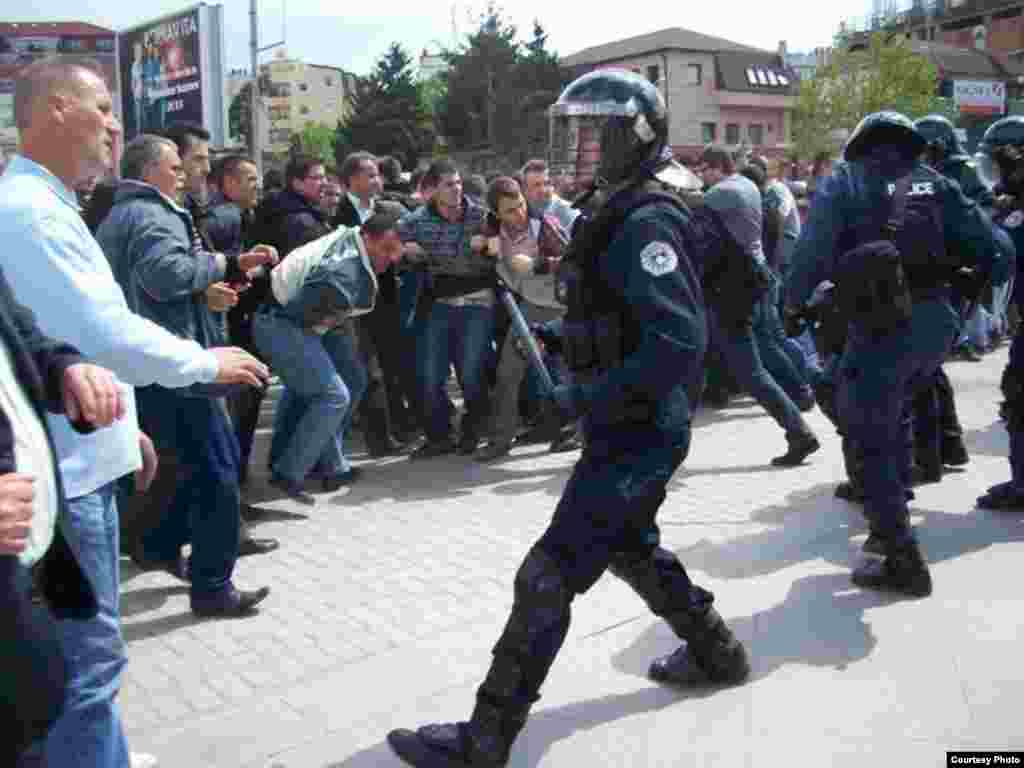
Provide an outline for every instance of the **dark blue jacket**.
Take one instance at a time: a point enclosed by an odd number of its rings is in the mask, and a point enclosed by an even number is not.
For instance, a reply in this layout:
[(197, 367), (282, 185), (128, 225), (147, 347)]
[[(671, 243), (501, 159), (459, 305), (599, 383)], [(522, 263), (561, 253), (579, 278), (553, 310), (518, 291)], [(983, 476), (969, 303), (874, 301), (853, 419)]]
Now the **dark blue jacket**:
[[(816, 194), (809, 216), (794, 251), (786, 287), (786, 303), (793, 307), (803, 307), (817, 285), (834, 276), (837, 258), (865, 240), (865, 222), (878, 222), (878, 233), (892, 205), (887, 186), (902, 175), (895, 170), (890, 174), (869, 171), (863, 163), (841, 163), (830, 177), (825, 178)], [(920, 177), (932, 186), (941, 206), (945, 246), (959, 254), (963, 265), (975, 267), (989, 275), (995, 284), (1006, 280), (1010, 258), (999, 249), (991, 221), (974, 201), (965, 196), (957, 183), (919, 163), (913, 170), (915, 180)]]

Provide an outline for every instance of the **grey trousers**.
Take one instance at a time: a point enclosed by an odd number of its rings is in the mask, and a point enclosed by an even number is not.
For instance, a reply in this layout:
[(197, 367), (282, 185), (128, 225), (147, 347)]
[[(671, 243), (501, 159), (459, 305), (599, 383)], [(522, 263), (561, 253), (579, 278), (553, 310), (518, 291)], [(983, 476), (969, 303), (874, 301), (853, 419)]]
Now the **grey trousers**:
[[(491, 442), (512, 443), (519, 425), (518, 393), (529, 364), (523, 355), (517, 349), (515, 333), (510, 329), (507, 334), (501, 349), (494, 390), (492, 396), (492, 407)], [(564, 314), (564, 310), (544, 307), (519, 299), (519, 307), (527, 323), (543, 323), (557, 318)]]

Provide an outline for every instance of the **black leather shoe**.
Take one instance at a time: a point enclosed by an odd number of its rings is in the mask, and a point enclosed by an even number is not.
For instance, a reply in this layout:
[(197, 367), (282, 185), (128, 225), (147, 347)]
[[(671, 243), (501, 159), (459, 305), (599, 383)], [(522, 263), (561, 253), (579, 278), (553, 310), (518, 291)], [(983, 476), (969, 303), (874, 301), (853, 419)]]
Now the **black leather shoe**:
[(358, 467), (351, 467), (348, 471), (334, 474), (323, 477), (322, 482), (322, 487), (325, 492), (334, 492), (345, 486), (353, 484), (362, 474), (363, 470)]
[(306, 492), (302, 486), (276, 473), (272, 473), (268, 479), (268, 483), (272, 486), (282, 491), (293, 500), (308, 506), (312, 506), (316, 504), (315, 498)]
[(194, 614), (201, 617), (213, 617), (230, 618), (241, 617), (253, 614), (256, 606), (270, 594), (270, 587), (263, 587), (256, 590), (244, 591), (231, 587), (227, 590), (212, 597), (205, 597), (200, 599), (192, 598), (191, 603), (191, 608)]
[(274, 538), (264, 538), (246, 537), (240, 541), (238, 557), (241, 557), (260, 554), (265, 554), (277, 550), (280, 546), (280, 542)]
[(977, 507), (993, 510), (1024, 510), (1024, 494), (1019, 493), (1011, 482), (1005, 482), (989, 488), (987, 493), (977, 499)]
[(430, 458), (450, 454), (455, 452), (456, 448), (454, 441), (449, 438), (441, 441), (426, 441), (410, 454), (410, 458), (414, 460)]
[(798, 433), (792, 436), (787, 435), (789, 447), (786, 453), (771, 460), (772, 466), (787, 467), (799, 466), (810, 455), (820, 449), (820, 443), (813, 434), (802, 434)]
[(183, 556), (170, 560), (155, 560), (144, 557), (140, 543), (133, 547), (130, 557), (133, 563), (143, 572), (162, 571), (186, 583), (190, 582), (191, 577), (189, 559)]
[(869, 532), (869, 534), (862, 546), (862, 552), (871, 555), (884, 556), (886, 551), (884, 540), (879, 536), (873, 532)]

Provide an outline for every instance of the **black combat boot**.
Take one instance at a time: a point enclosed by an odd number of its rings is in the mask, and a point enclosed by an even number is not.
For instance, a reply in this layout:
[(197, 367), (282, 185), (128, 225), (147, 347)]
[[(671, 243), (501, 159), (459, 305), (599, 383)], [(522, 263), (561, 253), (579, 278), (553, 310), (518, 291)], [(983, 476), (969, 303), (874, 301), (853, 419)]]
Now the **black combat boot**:
[(929, 570), (917, 543), (911, 536), (897, 544), (885, 543), (885, 559), (870, 561), (854, 570), (851, 581), (858, 586), (871, 589), (900, 592), (916, 597), (926, 597), (932, 593), (932, 583)]
[(416, 730), (398, 729), (388, 734), (388, 743), (402, 760), (416, 768), (500, 768), (506, 765), (512, 744), (525, 723), (530, 707), (539, 697), (539, 690), (564, 640), (569, 627), (572, 593), (565, 584), (557, 563), (536, 545), (527, 555), (516, 576), (514, 604), (506, 626), (493, 651), (493, 660), (487, 676), (477, 692), (476, 706), (469, 720), (464, 722), (423, 726)]
[(786, 453), (771, 460), (772, 465), (783, 467), (798, 466), (810, 455), (820, 449), (820, 444), (816, 437), (811, 432), (803, 433), (787, 433), (786, 438), (789, 445)]
[(682, 613), (665, 617), (673, 629), (686, 643), (671, 654), (653, 661), (649, 670), (649, 676), (656, 681), (682, 686), (737, 684), (742, 682), (749, 676), (750, 668), (744, 647), (728, 628), (716, 610), (709, 606), (706, 610)]

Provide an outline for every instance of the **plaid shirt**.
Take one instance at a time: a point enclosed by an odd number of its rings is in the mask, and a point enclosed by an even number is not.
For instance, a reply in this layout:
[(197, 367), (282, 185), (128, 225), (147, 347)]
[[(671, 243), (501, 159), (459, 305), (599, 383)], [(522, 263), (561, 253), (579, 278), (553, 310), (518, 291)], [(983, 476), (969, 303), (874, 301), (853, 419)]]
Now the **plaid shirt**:
[(469, 245), (472, 236), (482, 233), (487, 210), (464, 197), (462, 219), (457, 222), (450, 222), (441, 216), (433, 204), (423, 206), (407, 215), (400, 221), (398, 229), (402, 242), (415, 242), (427, 253), (422, 261), (438, 285), (449, 284), (449, 288), (441, 292), (445, 295), (454, 296), (477, 291), (489, 286), (494, 273), (494, 257), (473, 253)]

